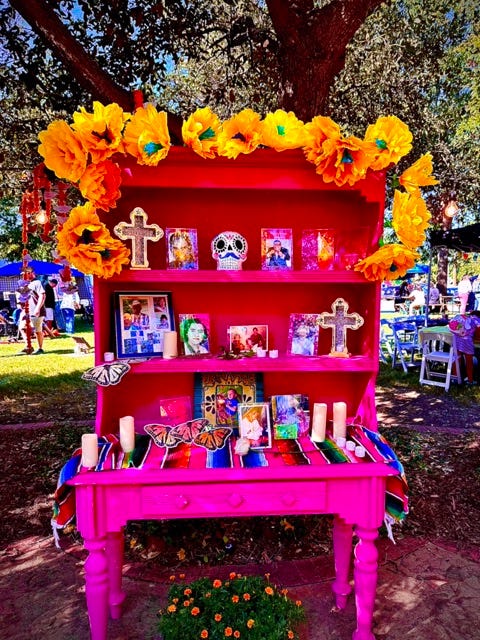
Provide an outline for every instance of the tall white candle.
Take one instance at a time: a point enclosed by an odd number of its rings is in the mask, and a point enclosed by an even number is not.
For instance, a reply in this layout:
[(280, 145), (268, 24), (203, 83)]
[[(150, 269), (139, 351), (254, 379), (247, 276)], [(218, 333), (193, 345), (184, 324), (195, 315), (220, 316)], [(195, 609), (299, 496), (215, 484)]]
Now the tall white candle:
[(168, 359), (177, 357), (178, 353), (177, 344), (177, 331), (165, 331), (163, 341), (163, 357)]
[(333, 405), (333, 434), (334, 438), (346, 438), (346, 426), (347, 410), (347, 406), (345, 402), (334, 402)]
[(88, 468), (92, 468), (96, 466), (98, 462), (98, 443), (97, 434), (87, 433), (82, 435), (81, 440), (81, 447), (82, 451), (81, 462), (82, 466)]
[(323, 442), (325, 439), (326, 428), (327, 410), (327, 405), (324, 403), (314, 403), (313, 415), (312, 424), (312, 440), (316, 442)]
[(135, 438), (134, 421), (134, 417), (130, 416), (125, 416), (120, 418), (119, 422), (120, 438), (120, 443), (122, 450), (126, 453), (133, 451), (135, 447)]

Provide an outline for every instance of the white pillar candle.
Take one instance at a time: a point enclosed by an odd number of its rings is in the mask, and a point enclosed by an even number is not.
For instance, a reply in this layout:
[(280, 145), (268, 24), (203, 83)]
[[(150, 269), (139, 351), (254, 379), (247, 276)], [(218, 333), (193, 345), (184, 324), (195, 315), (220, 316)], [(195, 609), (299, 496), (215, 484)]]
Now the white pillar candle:
[(346, 427), (347, 407), (345, 402), (334, 402), (333, 405), (333, 435), (335, 439), (339, 437), (346, 438)]
[(163, 348), (163, 358), (169, 359), (177, 357), (178, 353), (177, 344), (177, 331), (164, 331)]
[(120, 418), (119, 424), (120, 436), (120, 443), (122, 450), (126, 453), (133, 451), (135, 447), (135, 441), (134, 418), (131, 416), (125, 416)]
[(104, 355), (104, 362), (113, 362), (115, 358), (115, 357), (113, 352), (105, 352)]
[(82, 450), (81, 463), (83, 467), (90, 468), (96, 467), (98, 460), (98, 440), (96, 434), (87, 433), (82, 435), (81, 440), (81, 448)]
[(272, 358), (278, 358), (278, 350), (270, 350), (269, 353), (269, 357)]
[(327, 412), (327, 405), (324, 403), (314, 403), (313, 417), (312, 422), (312, 440), (316, 442), (323, 442), (325, 439), (326, 426)]

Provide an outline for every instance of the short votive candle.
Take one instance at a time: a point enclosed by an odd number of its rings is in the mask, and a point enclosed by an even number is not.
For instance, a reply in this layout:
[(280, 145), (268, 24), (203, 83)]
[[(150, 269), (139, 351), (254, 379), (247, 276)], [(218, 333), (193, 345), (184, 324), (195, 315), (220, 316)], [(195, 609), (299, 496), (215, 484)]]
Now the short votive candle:
[(316, 442), (323, 442), (325, 439), (326, 428), (327, 412), (327, 405), (324, 403), (314, 403), (312, 423), (312, 440)]
[(261, 348), (257, 348), (257, 349), (256, 353), (257, 357), (266, 357), (267, 352), (266, 350)]
[(115, 357), (113, 352), (105, 352), (104, 355), (104, 362), (113, 362), (115, 358)]
[(135, 439), (134, 416), (125, 416), (120, 418), (119, 422), (120, 440), (120, 444), (123, 452), (128, 453), (134, 450), (135, 446)]
[(164, 331), (163, 348), (163, 358), (168, 359), (174, 358), (178, 356), (177, 339), (177, 331)]
[(96, 434), (87, 433), (82, 435), (81, 440), (81, 450), (82, 448), (81, 462), (82, 466), (88, 468), (94, 468), (98, 463), (98, 439)]
[(342, 438), (346, 438), (346, 426), (347, 410), (347, 406), (345, 402), (334, 402), (333, 405), (333, 435), (335, 439), (340, 437)]
[(278, 358), (278, 350), (270, 350), (269, 353), (269, 357), (272, 358)]

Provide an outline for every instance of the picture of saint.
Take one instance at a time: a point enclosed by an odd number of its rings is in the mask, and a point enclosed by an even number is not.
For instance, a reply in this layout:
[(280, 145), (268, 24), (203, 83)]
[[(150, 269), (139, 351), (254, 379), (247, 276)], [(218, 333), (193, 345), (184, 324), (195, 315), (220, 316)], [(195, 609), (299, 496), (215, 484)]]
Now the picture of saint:
[(187, 229), (179, 228), (177, 229), (167, 229), (166, 235), (167, 243), (167, 269), (193, 270), (198, 269), (197, 233), (195, 229)]

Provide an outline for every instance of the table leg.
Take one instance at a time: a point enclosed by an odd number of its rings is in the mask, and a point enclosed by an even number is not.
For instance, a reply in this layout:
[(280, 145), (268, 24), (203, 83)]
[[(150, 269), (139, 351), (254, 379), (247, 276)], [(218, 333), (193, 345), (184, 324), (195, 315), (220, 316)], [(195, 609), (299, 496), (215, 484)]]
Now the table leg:
[(84, 539), (84, 546), (88, 550), (89, 554), (85, 563), (86, 595), (87, 605), (91, 634), (91, 640), (106, 640), (107, 636), (108, 612), (108, 569), (107, 556), (105, 550), (105, 546), (106, 542), (105, 538)]
[(352, 544), (353, 530), (352, 526), (348, 524), (339, 516), (335, 516), (333, 526), (333, 543), (336, 577), (331, 589), (335, 592), (336, 602), (337, 609), (344, 609), (346, 605), (348, 595), (352, 592), (352, 588), (349, 582), (349, 576), (352, 553)]
[(375, 636), (372, 632), (372, 627), (373, 613), (375, 601), (377, 579), (378, 563), (378, 553), (375, 542), (378, 535), (378, 530), (360, 527), (356, 527), (356, 533), (359, 539), (355, 549), (354, 573), (357, 616), (357, 629), (353, 632), (352, 640), (375, 640)]
[(125, 598), (125, 594), (122, 590), (122, 572), (123, 560), (124, 538), (123, 532), (120, 531), (107, 534), (107, 542), (106, 549), (108, 564), (109, 594), (108, 596), (110, 615), (112, 619), (117, 619), (121, 617), (122, 609), (122, 604)]

